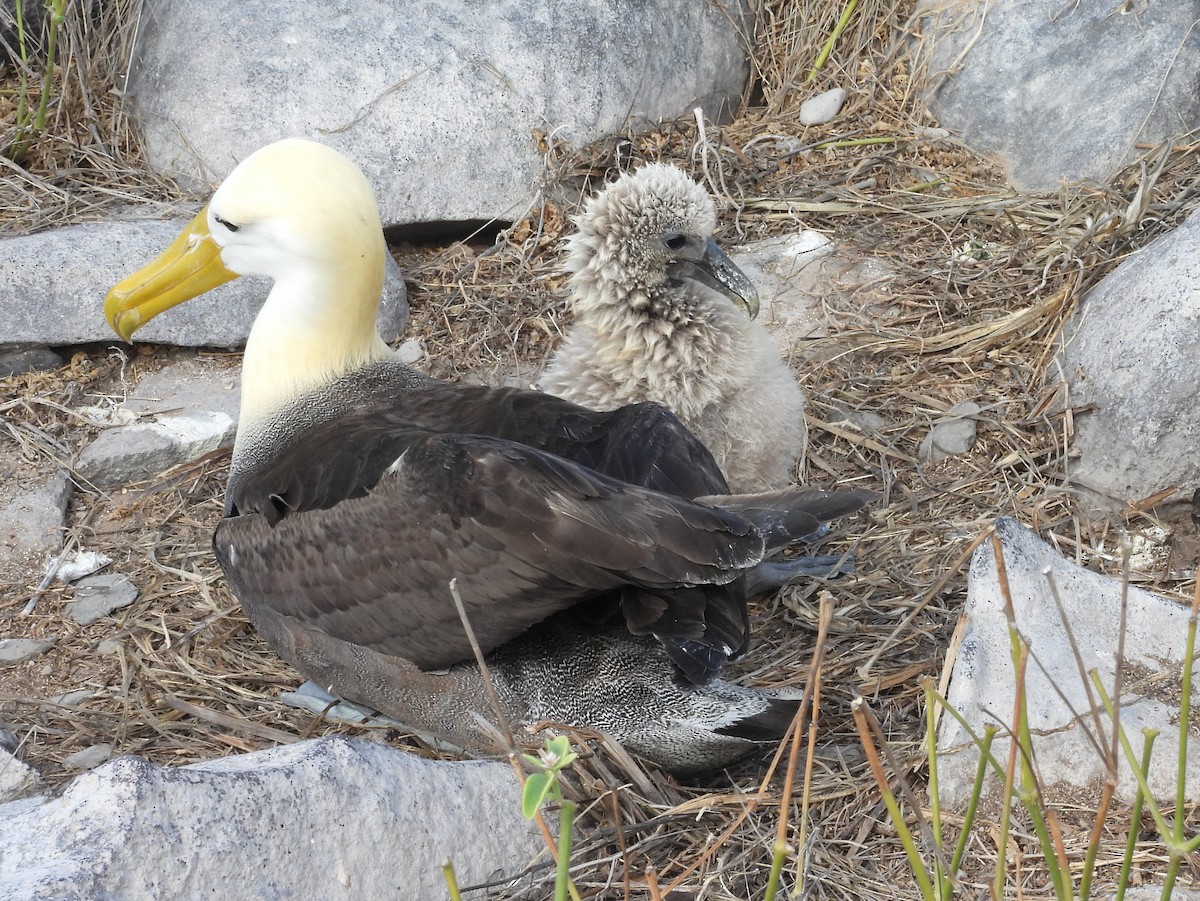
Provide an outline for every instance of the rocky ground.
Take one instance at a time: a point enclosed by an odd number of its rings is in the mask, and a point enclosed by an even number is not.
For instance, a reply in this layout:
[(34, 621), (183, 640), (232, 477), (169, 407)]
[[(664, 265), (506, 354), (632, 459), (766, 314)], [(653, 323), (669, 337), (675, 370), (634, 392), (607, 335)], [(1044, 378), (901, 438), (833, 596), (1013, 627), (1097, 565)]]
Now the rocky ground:
[[(1196, 205), (1200, 147), (1170, 140), (1108, 177), (1037, 192), (1014, 189), (1000, 168), (939, 126), (915, 98), (913, 69), (893, 41), (909, 31), (903, 11), (864, 2), (819, 84), (854, 83), (846, 105), (831, 125), (802, 126), (797, 115), (809, 61), (843, 11), (839, 2), (796, 25), (798, 43), (762, 49), (755, 105), (723, 128), (683, 119), (641, 136), (622, 135), (584, 147), (537, 146), (559, 191), (500, 234), (393, 247), (409, 289), (413, 317), (399, 341), (435, 376), (528, 382), (569, 321), (557, 249), (587, 181), (647, 159), (670, 159), (704, 181), (721, 200), (722, 242), (732, 248), (767, 238), (788, 243), (811, 228), (846, 253), (855, 278), (831, 271), (798, 321), (782, 308), (773, 315), (787, 358), (810, 393), (811, 451), (800, 481), (871, 486), (884, 496), (869, 514), (834, 536), (830, 549), (856, 548), (860, 566), (852, 579), (794, 585), (753, 611), (758, 643), (736, 677), (791, 688), (803, 686), (813, 654), (818, 597), (826, 591), (833, 607), (811, 773), (804, 868), (828, 896), (889, 898), (914, 888), (849, 713), (855, 695), (866, 698), (882, 724), (897, 770), (923, 783), (924, 676), (946, 686), (967, 591), (967, 562), (999, 514), (1010, 514), (1074, 562), (1111, 574), (1121, 571), (1120, 532), (1135, 536), (1132, 580), (1167, 595), (1190, 596), (1198, 548), (1189, 495), (1173, 486), (1117, 493), (1118, 506), (1095, 511), (1068, 480), (1078, 461), (1077, 420), (1095, 409), (1065, 403), (1059, 337), (1084, 296), (1125, 258), (1179, 225)], [(117, 345), (101, 329), (80, 346), (61, 339), (62, 367), (0, 379), (0, 538), (15, 551), (0, 562), (0, 637), (36, 644), (0, 645), (0, 656), (35, 655), (0, 667), (0, 716), (22, 758), (55, 786), (110, 755), (139, 754), (160, 765), (198, 762), (332, 732), (360, 734), (432, 757), (442, 753), (392, 725), (339, 723), (283, 700), (300, 680), (250, 629), (216, 568), (208, 546), (221, 506), (229, 452), (218, 447), (186, 462), (106, 479), (86, 466), (88, 446), (110, 425), (141, 426), (135, 445), (154, 444), (167, 426), (194, 434), (201, 424), (177, 419), (198, 401), (139, 388), (163, 370), (207, 374), (202, 406), (231, 392), (238, 360), (229, 350)], [(801, 795), (774, 782), (755, 800), (764, 760), (690, 786), (646, 770), (590, 736), (575, 736), (587, 753), (571, 774), (572, 789), (589, 802), (598, 886), (619, 878), (602, 861), (619, 856), (639, 880), (649, 869), (722, 898), (760, 895), (780, 805), (798, 822)], [(194, 209), (177, 187), (149, 172), (135, 138), (115, 112), (117, 61), (107, 76), (66, 92), (54, 127), (21, 167), (5, 163), (0, 222), (23, 235), (139, 204), (158, 215)], [(109, 557), (98, 575), (125, 577), (138, 595), (91, 622), (79, 621), (85, 585), (47, 577), (46, 564), (63, 547)], [(1047, 889), (1027, 830), (1004, 853), (1023, 863), (1015, 877), (1030, 896)], [(1065, 804), (1059, 814), (1066, 852), (1076, 861), (1090, 841), (1090, 813)], [(93, 318), (116, 269), (65, 299), (69, 318)], [(983, 826), (963, 880), (982, 891), (997, 853)], [(965, 104), (974, 113), (989, 113), (995, 77), (984, 73), (987, 101)], [(0, 286), (27, 286), (26, 266), (12, 266)], [(19, 308), (42, 311), (37, 295), (22, 287)], [(1152, 871), (1159, 852), (1148, 838), (1140, 860)], [(603, 843), (622, 824), (625, 854)], [(1104, 838), (1117, 848), (1123, 827), (1118, 815)], [(1078, 109), (1104, 109), (1103, 99), (1083, 97)], [(1037, 152), (1048, 154), (1060, 142), (1038, 137)], [(1114, 29), (1138, 17), (1107, 17)]]

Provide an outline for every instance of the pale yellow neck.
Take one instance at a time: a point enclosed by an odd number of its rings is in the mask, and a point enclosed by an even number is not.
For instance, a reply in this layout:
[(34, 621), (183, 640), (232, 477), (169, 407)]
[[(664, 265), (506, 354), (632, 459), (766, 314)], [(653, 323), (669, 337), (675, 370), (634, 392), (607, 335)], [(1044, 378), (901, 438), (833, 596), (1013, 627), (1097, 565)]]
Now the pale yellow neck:
[(379, 336), (375, 324), (383, 283), (383, 238), (366, 256), (350, 256), (300, 268), (276, 281), (250, 333), (243, 360), (241, 422), (239, 433), (251, 431), (285, 404), (328, 383), (350, 371), (388, 356), (392, 352)]

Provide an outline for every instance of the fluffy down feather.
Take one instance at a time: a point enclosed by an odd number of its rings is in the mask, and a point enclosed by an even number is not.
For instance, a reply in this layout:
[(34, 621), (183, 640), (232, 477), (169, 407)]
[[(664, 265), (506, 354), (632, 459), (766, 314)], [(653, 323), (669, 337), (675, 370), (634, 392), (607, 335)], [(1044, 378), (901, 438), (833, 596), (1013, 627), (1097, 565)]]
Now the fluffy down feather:
[(575, 319), (572, 329), (548, 365), (538, 384), (541, 389), (592, 409), (606, 410), (641, 401), (658, 401), (676, 414), (711, 450), (736, 493), (786, 486), (806, 449), (805, 395), (765, 328), (742, 313), (724, 294), (694, 279), (672, 277), (673, 246), (682, 236), (694, 241), (710, 240), (716, 225), (716, 208), (709, 194), (682, 171), (667, 164), (650, 164), (617, 180), (589, 201), (565, 247)]

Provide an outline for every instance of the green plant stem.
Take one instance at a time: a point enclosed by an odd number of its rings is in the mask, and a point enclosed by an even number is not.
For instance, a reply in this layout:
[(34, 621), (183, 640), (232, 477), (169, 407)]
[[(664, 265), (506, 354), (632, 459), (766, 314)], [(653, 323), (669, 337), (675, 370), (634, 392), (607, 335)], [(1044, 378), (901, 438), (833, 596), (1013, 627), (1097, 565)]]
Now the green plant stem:
[[(1096, 858), (1099, 852), (1102, 829), (1107, 817), (1107, 813), (1110, 807), (1116, 784), (1116, 771), (1112, 768), (1110, 778), (1106, 781), (1102, 794), (1101, 801), (1094, 820), (1093, 829), (1085, 855), (1083, 867), (1080, 879), (1079, 894), (1080, 901), (1088, 901), (1094, 876)], [(1115, 767), (1115, 759), (1111, 762)]]
[(949, 182), (948, 177), (940, 177), (930, 181), (911, 185), (900, 190), (909, 193), (922, 193), (933, 189)]
[[(997, 777), (1002, 779), (1005, 774), (1005, 769), (991, 752), (992, 741), (987, 740), (985, 745), (985, 739), (977, 735), (960, 712), (954, 709), (943, 695), (937, 694), (936, 697), (944, 712), (954, 718), (969, 736), (973, 744), (980, 749), (987, 762), (991, 766)], [(985, 729), (985, 737), (990, 733), (998, 732), (996, 728), (988, 726)]]
[(562, 800), (560, 806), (560, 814), (558, 852), (554, 901), (566, 901), (570, 884), (569, 867), (573, 824), (576, 813), (576, 804), (568, 800)]
[(18, 76), (19, 88), (16, 116), (16, 128), (13, 141), (6, 150), (6, 155), (18, 163), (24, 155), (23, 145), (25, 132), (28, 125), (28, 56), (24, 24), (23, 0), (15, 0), (15, 15), (17, 28), (18, 50), (21, 63)]
[(64, 20), (67, 0), (52, 0), (47, 5), (49, 16), (46, 56), (41, 88), (36, 110), (31, 120), (28, 104), (28, 76), (29, 66), (23, 6), (25, 0), (15, 0), (19, 53), (21, 61), (19, 78), (20, 92), (17, 105), (16, 124), (13, 140), (4, 151), (5, 155), (17, 163), (23, 161), (34, 142), (35, 135), (44, 129), (52, 90), (57, 53), (57, 37), (59, 28)]
[[(1007, 845), (1011, 822), (1016, 769), (1017, 739), (1015, 732), (1010, 735), (1009, 759), (1004, 772), (1004, 782), (1002, 796), (1000, 831), (998, 843), (998, 855), (992, 889), (992, 898), (999, 899), (1004, 898), (1004, 877), (1007, 870)], [(1015, 628), (1010, 627), (1010, 633), (1015, 633)], [(1019, 693), (1017, 703), (1020, 704), (1021, 699)]]
[(1182, 694), (1179, 715), (1179, 745), (1177, 763), (1176, 786), (1175, 827), (1174, 838), (1182, 845), (1184, 838), (1184, 812), (1186, 800), (1187, 751), (1190, 726), (1190, 702), (1198, 616), (1200, 612), (1200, 581), (1197, 581), (1190, 613), (1184, 654), (1181, 684)]
[(1185, 841), (1184, 830), (1184, 814), (1186, 798), (1187, 747), (1190, 724), (1190, 700), (1198, 614), (1200, 610), (1200, 581), (1197, 581), (1188, 623), (1181, 682), (1182, 697), (1180, 702), (1175, 805), (1170, 844), (1171, 853), (1164, 882), (1162, 897), (1165, 901), (1171, 897), (1173, 886), (1190, 843)]
[(863, 146), (887, 144), (900, 142), (901, 138), (897, 136), (881, 136), (879, 137), (837, 140), (821, 143), (813, 146), (813, 150), (847, 148)]
[(858, 4), (858, 0), (849, 0), (832, 32), (822, 46), (812, 68), (806, 77), (806, 81), (811, 81), (815, 79), (819, 70), (824, 66), (832, 52), (833, 47), (847, 26)]
[(64, 19), (67, 0), (53, 0), (48, 7), (50, 14), (45, 71), (43, 77), (42, 87), (38, 110), (34, 122), (35, 131), (41, 131), (45, 126), (46, 115), (52, 86), (56, 58), (57, 38), (58, 30)]
[(1115, 901), (1122, 901), (1129, 881), (1142, 811), (1144, 799), (1141, 784), (1147, 780), (1153, 745), (1158, 733), (1153, 730), (1145, 730), (1142, 760), (1140, 770), (1142, 777), (1136, 790), (1131, 812), (1130, 827), (1115, 896)]
[(449, 891), (450, 901), (461, 901), (461, 893), (457, 882), (456, 875), (452, 861), (448, 858), (442, 865), (443, 875)]
[(772, 862), (763, 901), (774, 901), (777, 894), (782, 868), (786, 860), (788, 849), (787, 843), (777, 840), (773, 843)]
[(1004, 871), (1002, 865), (1006, 858), (1016, 764), (1018, 757), (1021, 775), (1018, 795), (1031, 821), (1054, 885), (1056, 897), (1060, 899), (1072, 899), (1070, 879), (1060, 859), (1042, 810), (1040, 792), (1033, 764), (1034, 759), (1026, 698), (1026, 678), (1029, 650), (1017, 627), (1002, 547), (998, 534), (991, 535), (997, 570), (997, 578), (1004, 601), (1010, 640), (1010, 650), (1015, 673), (1014, 730), (1005, 787), (1000, 856), (994, 887), (997, 897), (1002, 897)]
[(977, 812), (986, 773), (987, 760), (990, 756), (990, 748), (998, 731), (997, 727), (987, 725), (980, 752), (980, 756), (972, 791), (965, 814), (960, 834), (951, 862), (951, 873), (957, 874), (966, 851), (971, 829)]
[(933, 886), (927, 873), (911, 832), (907, 826), (896, 798), (892, 791), (878, 754), (865, 713), (866, 700), (857, 696), (852, 702), (851, 707), (857, 730), (873, 774), (894, 827), (907, 856), (911, 871), (925, 901), (937, 901)]
[[(1148, 776), (1142, 773), (1140, 760), (1134, 756), (1132, 748), (1124, 729), (1119, 729), (1118, 736), (1122, 750), (1138, 783), (1139, 790), (1144, 797), (1146, 807), (1154, 820), (1156, 828), (1166, 844), (1168, 852), (1172, 852), (1171, 844), (1173, 829), (1167, 822), (1151, 792), (1148, 783)], [(1094, 668), (1089, 674), (1106, 711), (1111, 718), (1114, 712), (1112, 699), (1104, 688), (1097, 672)], [(1148, 732), (1155, 734), (1154, 730), (1144, 730), (1144, 735)]]
[[(939, 793), (935, 701), (935, 694), (931, 680), (927, 677), (922, 681), (925, 697), (927, 764), (928, 770), (928, 788), (931, 810), (931, 826), (935, 842), (940, 845), (944, 841)], [(935, 892), (938, 898), (948, 899), (952, 893), (954, 872), (945, 873), (939, 862), (935, 862), (934, 873)]]
[(1017, 789), (1017, 795), (1026, 811), (1042, 851), (1045, 863), (1053, 881), (1056, 897), (1064, 901), (1073, 897), (1069, 876), (1065, 871), (1059, 858), (1056, 844), (1052, 839), (1046, 818), (1043, 814), (1043, 803), (1036, 775), (1033, 769), (1032, 733), (1029, 727), (1025, 688), (1029, 649), (1027, 644), (1018, 638), (1020, 648), (1017, 687), (1019, 698), (1017, 721), (1017, 741), (1020, 770), (1020, 779)]

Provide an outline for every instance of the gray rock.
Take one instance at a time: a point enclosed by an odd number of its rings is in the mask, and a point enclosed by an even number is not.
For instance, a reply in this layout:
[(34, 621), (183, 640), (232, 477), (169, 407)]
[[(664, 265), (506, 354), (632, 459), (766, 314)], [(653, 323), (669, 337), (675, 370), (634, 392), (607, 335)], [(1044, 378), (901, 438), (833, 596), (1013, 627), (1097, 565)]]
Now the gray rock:
[(412, 365), (420, 361), (424, 355), (424, 350), (419, 340), (411, 339), (403, 342), (400, 346), (396, 348), (396, 355), (400, 361), (408, 365)]
[[(0, 805), (43, 792), (45, 788), (44, 780), (37, 771), (20, 760), (10, 751), (0, 748)], [(1, 859), (4, 852), (0, 852)]]
[(81, 453), (76, 464), (78, 474), (100, 489), (106, 489), (149, 478), (177, 464), (194, 459), (221, 446), (231, 446), (235, 433), (235, 423), (225, 415), (198, 412), (179, 417), (170, 425), (157, 422), (136, 423), (119, 428), (103, 430)]
[(0, 665), (25, 661), (42, 654), (46, 652), (55, 646), (57, 641), (46, 639), (12, 638), (0, 639)]
[(999, 155), (1013, 183), (1027, 191), (1056, 190), (1061, 180), (1099, 179), (1103, 181), (1142, 153), (1134, 144), (1156, 144), (1200, 126), (1200, 97), (1194, 88), (1200, 65), (1200, 44), (1192, 31), (1198, 14), (1195, 3), (1141, 3), (1131, 15), (1118, 14), (1120, 5), (1106, 0), (1065, 3), (1057, 0), (1003, 0), (983, 5), (974, 0), (923, 0), (922, 47), (931, 79), (924, 99), (941, 124), (960, 134), (974, 149)]
[(1094, 492), (1093, 499), (1119, 506), (1126, 499), (1140, 499), (1177, 485), (1190, 490), (1200, 483), (1200, 409), (1197, 405), (1195, 372), (1200, 365), (1200, 334), (1195, 325), (1200, 316), (1200, 216), (1192, 215), (1180, 227), (1131, 256), (1089, 292), (1063, 330), (1062, 369), (1067, 381), (1067, 402), (1075, 409), (1091, 406), (1094, 410), (1075, 415), (1075, 447), (1080, 457), (1068, 470), (1072, 482)]
[(976, 402), (965, 401), (954, 405), (932, 428), (920, 446), (918, 454), (919, 459), (926, 462), (936, 463), (949, 457), (967, 453), (974, 447), (977, 435), (977, 421), (982, 409)]
[(29, 372), (55, 369), (61, 367), (65, 362), (62, 356), (47, 347), (17, 347), (19, 348), (0, 349), (0, 379)]
[(453, 859), (460, 885), (467, 886), (515, 874), (544, 849), (536, 828), (521, 818), (517, 780), (504, 762), (434, 762), (365, 741), (330, 737), (179, 768), (158, 767), (134, 756), (119, 758), (76, 778), (56, 800), (20, 801), (0, 809), (0, 897), (74, 899), (113, 898), (136, 899), (197, 897), (275, 899), (441, 898), (447, 895), (440, 868), (447, 858)]
[(743, 36), (753, 31), (745, 3), (685, 3), (637, 0), (563, 0), (547, 6), (511, 0), (487, 4), (433, 0), (368, 0), (315, 14), (307, 5), (278, 0), (248, 4), (230, 0), (201, 4), (157, 0), (143, 10), (127, 91), (134, 99), (152, 166), (206, 192), (252, 151), (281, 137), (306, 137), (330, 143), (362, 167), (377, 190), (385, 224), (518, 218), (534, 199), (546, 152), (532, 136), (536, 129), (578, 145), (643, 122), (677, 118), (701, 104), (711, 119), (737, 105), (749, 73)]
[[(1049, 586), (1047, 570), (1057, 587), (1086, 671), (1096, 669), (1110, 696), (1114, 690), (1122, 589), (1120, 580), (1091, 572), (1068, 561), (1011, 518), (996, 520), (1018, 630), (1031, 647), (1025, 687), (1034, 753), (1044, 789), (1059, 797), (1082, 797), (1081, 790), (1097, 791), (1106, 773), (1101, 757), (1082, 730), (1094, 729), (1091, 706)], [(1143, 727), (1159, 729), (1148, 783), (1158, 799), (1173, 798), (1178, 747), (1178, 680), (1190, 612), (1184, 605), (1130, 586), (1124, 652), (1127, 664), (1122, 695), (1121, 725), (1140, 754)], [(991, 542), (986, 540), (973, 556), (965, 611), (969, 622), (954, 663), (948, 699), (979, 736), (987, 724), (1003, 725), (992, 755), (1005, 757), (1015, 695), (1015, 682), (1005, 610)], [(963, 729), (952, 716), (942, 714), (939, 730), (939, 784), (943, 803), (958, 805), (968, 798), (979, 758)], [(1192, 740), (1187, 755), (1187, 802), (1200, 801), (1200, 747)], [(1118, 795), (1129, 801), (1136, 785), (1124, 755), (1120, 756)], [(997, 791), (1003, 780), (989, 776), (984, 795)], [(1103, 742), (1107, 743), (1112, 723), (1102, 714)]]
[[(1132, 886), (1127, 887), (1122, 896), (1125, 901), (1159, 901), (1163, 895), (1163, 885), (1152, 885)], [(1171, 887), (1171, 901), (1200, 901), (1200, 891), (1181, 887), (1178, 883)], [(1116, 894), (1106, 896), (1106, 900), (1111, 899), (1116, 900)]]
[(118, 609), (128, 606), (137, 598), (138, 589), (126, 576), (118, 574), (107, 574), (88, 577), (77, 582), (75, 586), (75, 596), (68, 609), (69, 616), (82, 625), (89, 625)]
[(10, 555), (51, 555), (58, 552), (62, 545), (62, 537), (65, 530), (66, 509), (71, 490), (71, 483), (66, 473), (59, 471), (16, 496), (0, 510), (0, 548), (5, 548)]
[(195, 358), (181, 358), (145, 375), (128, 394), (121, 409), (136, 415), (161, 417), (196, 409), (225, 413), (236, 422), (240, 409), (240, 364), (236, 358), (223, 363)]
[(90, 770), (108, 761), (112, 757), (113, 745), (105, 743), (100, 743), (71, 754), (64, 758), (62, 762), (65, 768), (79, 770)]
[(176, 465), (192, 461), (216, 449), (233, 447), (240, 408), (240, 375), (237, 370), (196, 360), (180, 360), (143, 378), (113, 418), (121, 421), (143, 416), (143, 419), (102, 431), (79, 455), (75, 467), (77, 473), (99, 488), (110, 488), (153, 477)]
[(75, 707), (95, 697), (96, 691), (89, 689), (78, 689), (61, 694), (53, 699), (54, 704), (65, 707)]
[(841, 110), (847, 96), (847, 91), (842, 88), (833, 88), (808, 99), (802, 103), (798, 115), (800, 123), (805, 126), (825, 124), (833, 120)]
[[(131, 220), (79, 225), (25, 236), (0, 239), (0, 319), (5, 325), (5, 342), (64, 345), (98, 341), (120, 343), (103, 316), (103, 300), (108, 289), (166, 248), (187, 222), (182, 220)], [(135, 341), (195, 346), (243, 347), (251, 325), (269, 289), (268, 279), (239, 278), (156, 318), (136, 333)], [(402, 275), (389, 256), (383, 304), (377, 321), (384, 339), (391, 341), (402, 332), (407, 320), (407, 304)], [(37, 304), (29, 303), (30, 296), (39, 298)]]

